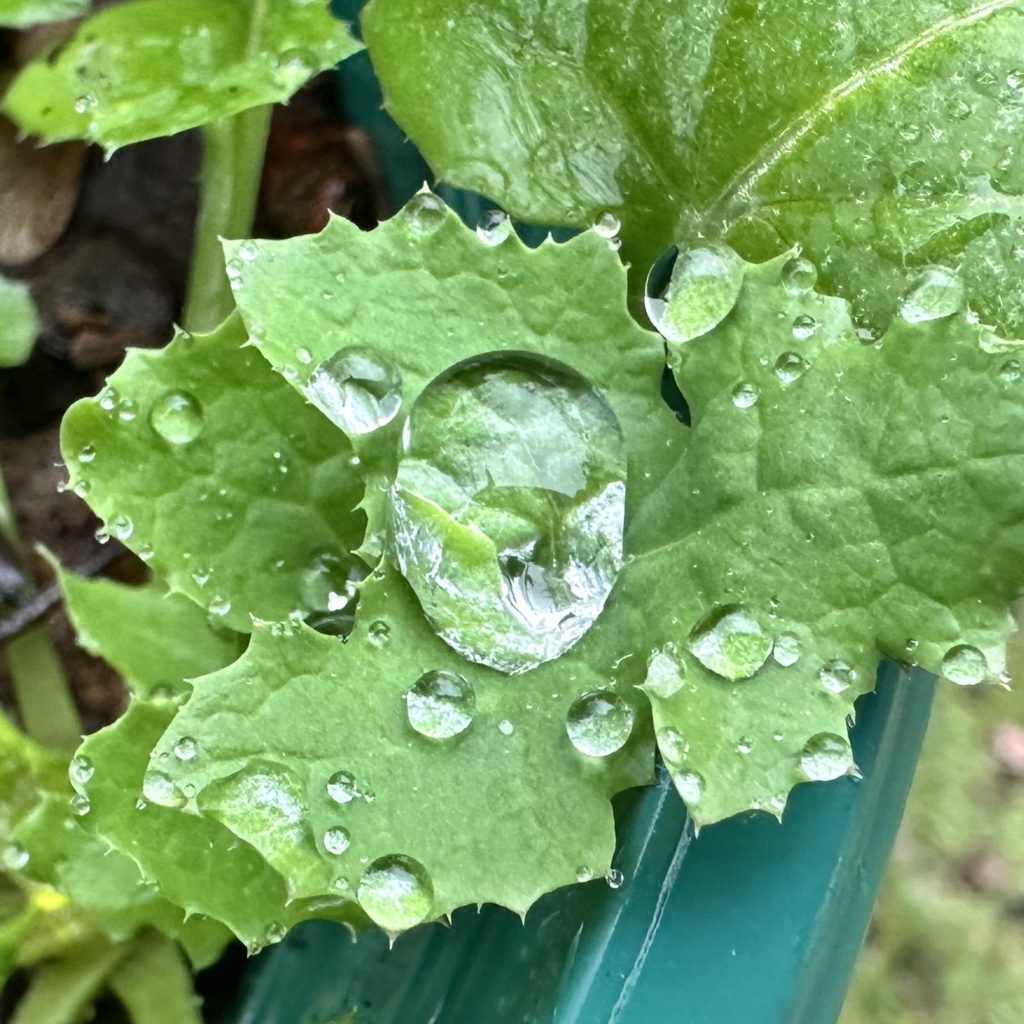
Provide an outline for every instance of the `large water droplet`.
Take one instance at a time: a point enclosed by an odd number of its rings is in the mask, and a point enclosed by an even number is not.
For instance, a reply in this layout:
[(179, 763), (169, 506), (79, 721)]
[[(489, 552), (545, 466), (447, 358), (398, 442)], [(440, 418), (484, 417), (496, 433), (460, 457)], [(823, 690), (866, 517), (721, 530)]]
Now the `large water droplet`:
[(563, 653), (582, 636), (600, 612), (622, 564), (626, 461), (621, 432), (611, 408), (589, 384), (568, 369), (528, 356), (513, 355), (475, 361), (457, 368), (426, 389), (412, 410), (391, 503), (393, 555), (438, 634), (463, 656), (508, 673), (522, 672)]
[(691, 652), (709, 670), (732, 681), (749, 679), (760, 669), (772, 651), (773, 641), (767, 630), (745, 609), (736, 604), (716, 608), (696, 625), (690, 635), (688, 645)]
[(808, 368), (808, 362), (794, 352), (787, 352), (779, 357), (775, 365), (775, 375), (784, 384), (791, 384), (798, 380)]
[(442, 200), (431, 192), (423, 190), (412, 197), (401, 212), (407, 223), (415, 232), (422, 234), (428, 234), (438, 229), (444, 222), (448, 214), (448, 209)]
[(406, 694), (406, 706), (409, 723), (415, 731), (428, 738), (438, 740), (448, 739), (463, 732), (470, 726), (475, 706), (475, 696), (471, 686), (461, 675), (446, 670), (435, 670), (423, 674)]
[(331, 776), (326, 784), (326, 789), (329, 796), (334, 802), (340, 805), (348, 804), (360, 796), (360, 790), (355, 778), (351, 773), (344, 771), (338, 771)]
[(300, 579), (300, 597), (306, 607), (315, 612), (340, 612), (350, 607), (356, 597), (358, 583), (365, 575), (365, 567), (357, 559), (329, 552), (321, 552), (314, 557)]
[(818, 275), (816, 266), (806, 259), (799, 257), (793, 257), (783, 266), (781, 275), (784, 287), (792, 295), (797, 296), (810, 291), (816, 284)]
[(76, 816), (82, 817), (90, 813), (91, 805), (89, 798), (82, 794), (75, 793), (68, 801), (71, 812)]
[(800, 314), (794, 318), (792, 325), (792, 333), (795, 339), (799, 341), (805, 341), (811, 338), (816, 332), (818, 328), (817, 321), (809, 315), (805, 314)]
[(932, 266), (924, 269), (917, 275), (900, 304), (899, 311), (904, 320), (911, 323), (925, 322), (951, 316), (962, 309), (966, 300), (965, 282), (958, 276), (942, 266)]
[(593, 230), (602, 237), (608, 239), (614, 238), (619, 233), (621, 226), (619, 219), (613, 212), (604, 212), (598, 216), (593, 225)]
[(580, 753), (595, 757), (607, 756), (621, 749), (627, 741), (632, 731), (635, 715), (633, 707), (620, 696), (609, 690), (586, 692), (576, 699), (570, 707), (566, 723), (566, 730), (572, 744)]
[(829, 733), (821, 733), (811, 738), (802, 750), (800, 757), (800, 768), (806, 778), (815, 781), (829, 781), (840, 777), (848, 773), (852, 767), (852, 753), (848, 742), (845, 738)]
[(404, 855), (389, 855), (373, 861), (364, 872), (357, 891), (358, 900), (363, 909), (374, 922), (389, 932), (399, 932), (419, 924), (427, 918), (433, 907), (433, 886), (428, 872), (418, 861)]
[(648, 278), (645, 306), (651, 322), (669, 342), (684, 343), (709, 332), (721, 323), (734, 307), (742, 287), (744, 272), (743, 260), (732, 250), (722, 245), (711, 245), (683, 253), (667, 254), (656, 264)]
[(72, 783), (76, 785), (86, 785), (92, 778), (95, 771), (94, 767), (90, 759), (81, 755), (77, 755), (71, 760), (69, 768), (69, 777)]
[(505, 213), (499, 210), (490, 210), (484, 213), (477, 225), (476, 232), (478, 237), (488, 246), (495, 246), (501, 244), (510, 236), (512, 228), (511, 221)]
[(143, 780), (142, 790), (144, 798), (149, 802), (163, 807), (178, 808), (184, 806), (186, 799), (184, 794), (168, 775), (157, 770), (150, 770), (145, 773)]
[(196, 757), (198, 750), (198, 745), (195, 739), (189, 736), (183, 736), (174, 744), (173, 753), (177, 759), (183, 761), (191, 761)]
[(341, 826), (335, 826), (326, 830), (323, 836), (323, 845), (325, 850), (332, 855), (340, 855), (346, 852), (350, 845), (350, 835), (347, 829)]
[(340, 428), (352, 435), (368, 435), (392, 421), (401, 407), (401, 380), (399, 372), (391, 362), (368, 347), (356, 345), (341, 349), (317, 365), (301, 390), (306, 398)]
[(149, 422), (152, 429), (162, 438), (170, 444), (181, 445), (194, 441), (202, 432), (203, 422), (202, 408), (198, 400), (186, 391), (174, 390), (166, 393), (155, 402), (149, 413)]
[(772, 653), (776, 662), (784, 667), (789, 667), (797, 663), (801, 655), (801, 645), (798, 637), (790, 633), (783, 633), (776, 638)]
[(988, 672), (987, 662), (981, 651), (971, 645), (959, 645), (950, 649), (944, 656), (941, 669), (943, 677), (958, 685), (976, 685), (984, 681)]
[(734, 406), (740, 409), (748, 409), (757, 403), (760, 396), (759, 389), (751, 383), (743, 382), (735, 387), (732, 393), (732, 401)]

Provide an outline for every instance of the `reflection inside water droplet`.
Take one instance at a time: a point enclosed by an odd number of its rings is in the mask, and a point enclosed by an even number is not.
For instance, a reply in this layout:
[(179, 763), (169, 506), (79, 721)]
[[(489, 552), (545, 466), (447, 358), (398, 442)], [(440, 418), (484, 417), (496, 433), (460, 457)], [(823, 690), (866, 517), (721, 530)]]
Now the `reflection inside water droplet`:
[(633, 707), (617, 694), (609, 690), (587, 692), (577, 698), (570, 707), (566, 723), (566, 730), (572, 744), (580, 753), (595, 757), (607, 756), (621, 749), (626, 743), (632, 731), (635, 715)]
[(934, 266), (925, 268), (915, 277), (900, 303), (899, 312), (903, 319), (911, 323), (926, 322), (951, 316), (963, 308), (966, 300), (966, 292), (963, 280), (945, 267)]
[(848, 741), (843, 737), (828, 733), (821, 733), (810, 739), (803, 749), (800, 756), (800, 769), (807, 779), (815, 781), (829, 781), (849, 773), (853, 766), (852, 753)]
[(351, 346), (340, 350), (318, 364), (302, 388), (304, 396), (337, 426), (352, 435), (365, 435), (379, 429), (392, 421), (401, 407), (401, 379), (397, 368), (387, 359), (365, 346)]
[(185, 391), (169, 391), (164, 395), (157, 399), (149, 413), (149, 425), (169, 444), (188, 444), (193, 441), (203, 432), (203, 408), (199, 403), (199, 399)]
[(981, 651), (971, 645), (959, 645), (950, 649), (944, 656), (941, 669), (943, 677), (958, 685), (976, 685), (984, 681), (988, 673), (987, 661)]
[(471, 686), (465, 678), (453, 672), (442, 670), (435, 670), (423, 674), (405, 696), (407, 714), (410, 726), (421, 735), (436, 740), (448, 739), (465, 731), (471, 725), (475, 704), (475, 696)]
[(389, 855), (373, 861), (364, 872), (357, 891), (357, 898), (364, 911), (379, 926), (390, 932), (399, 932), (419, 924), (430, 915), (433, 904), (433, 885), (428, 873), (422, 864), (410, 857), (399, 855)]
[(600, 611), (621, 566), (626, 464), (622, 436), (612, 410), (598, 393), (573, 372), (547, 361), (519, 354), (475, 360), (454, 369), (425, 390), (411, 413), (390, 508), (393, 558), (420, 601), (436, 632), (461, 655), (508, 673), (521, 672), (563, 653), (585, 632)]
[(688, 646), (693, 655), (709, 670), (733, 682), (748, 679), (760, 669), (772, 651), (773, 641), (769, 633), (750, 612), (737, 604), (716, 608), (695, 626), (689, 637)]

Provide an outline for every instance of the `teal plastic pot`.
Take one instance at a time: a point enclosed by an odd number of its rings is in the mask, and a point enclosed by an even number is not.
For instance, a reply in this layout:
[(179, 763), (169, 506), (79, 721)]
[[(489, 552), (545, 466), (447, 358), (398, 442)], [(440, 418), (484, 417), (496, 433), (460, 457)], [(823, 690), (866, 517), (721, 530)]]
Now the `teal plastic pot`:
[[(621, 795), (616, 808), (620, 839), (615, 869), (623, 876), (617, 889), (600, 879), (548, 895), (531, 909), (525, 922), (498, 907), (457, 911), (450, 927), (427, 924), (401, 937), (392, 950), (376, 929), (352, 938), (344, 927), (310, 921), (251, 962), (235, 1009), (224, 1024), (531, 1024), (831, 1024), (838, 1016), (907, 796), (930, 711), (935, 680), (923, 672), (908, 674), (887, 663), (880, 670), (877, 693), (860, 700), (852, 747), (864, 779), (800, 786), (793, 794), (781, 825), (768, 815), (750, 815), (707, 828), (694, 840), (681, 802), (665, 777), (652, 788)], [(396, 201), (407, 199), (429, 174), (420, 157), (380, 108), (380, 94), (367, 57), (361, 54), (343, 64), (339, 73), (346, 112), (374, 138)], [(485, 208), (476, 196), (444, 189), (443, 195), (472, 223)], [(359, 2), (336, 3), (340, 15), (352, 18)]]

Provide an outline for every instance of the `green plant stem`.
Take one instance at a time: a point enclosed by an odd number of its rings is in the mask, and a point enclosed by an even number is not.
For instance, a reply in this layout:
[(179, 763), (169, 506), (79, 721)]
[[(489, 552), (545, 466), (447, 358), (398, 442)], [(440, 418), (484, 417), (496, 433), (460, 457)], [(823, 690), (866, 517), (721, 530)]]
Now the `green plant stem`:
[(271, 115), (271, 106), (261, 106), (205, 126), (202, 131), (204, 148), (200, 187), (201, 194), (195, 244), (183, 319), (184, 327), (191, 331), (210, 331), (232, 311), (233, 303), (229, 283), (225, 273), (220, 238), (239, 238), (249, 233), (255, 212)]
[(69, 755), (74, 752), (81, 740), (82, 730), (80, 720), (55, 648), (45, 626), (39, 624), (11, 640), (5, 653), (23, 726), (29, 736), (45, 746)]

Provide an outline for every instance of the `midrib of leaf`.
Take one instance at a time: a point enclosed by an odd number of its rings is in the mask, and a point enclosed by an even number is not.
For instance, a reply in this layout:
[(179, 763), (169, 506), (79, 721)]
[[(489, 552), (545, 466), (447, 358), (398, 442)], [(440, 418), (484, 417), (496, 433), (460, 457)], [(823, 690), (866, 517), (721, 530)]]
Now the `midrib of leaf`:
[(762, 147), (761, 151), (730, 180), (700, 217), (704, 226), (716, 225), (724, 233), (736, 221), (730, 210), (736, 201), (744, 203), (759, 180), (767, 174), (844, 101), (882, 76), (896, 73), (915, 55), (960, 30), (983, 21), (1002, 11), (1020, 7), (1020, 0), (990, 0), (960, 15), (947, 17), (926, 28), (915, 36), (902, 42), (888, 53), (857, 71), (827, 91), (820, 100), (791, 120)]

